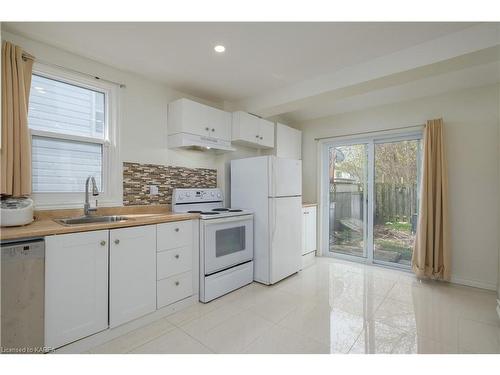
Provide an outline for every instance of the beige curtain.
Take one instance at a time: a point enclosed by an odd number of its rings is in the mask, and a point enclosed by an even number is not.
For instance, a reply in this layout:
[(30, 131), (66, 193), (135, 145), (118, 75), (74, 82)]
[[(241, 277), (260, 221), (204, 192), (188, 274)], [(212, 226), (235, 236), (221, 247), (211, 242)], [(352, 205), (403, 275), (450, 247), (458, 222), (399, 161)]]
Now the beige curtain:
[(447, 200), (448, 195), (447, 168), (444, 146), (443, 123), (442, 119), (436, 119), (427, 121), (424, 133), (423, 158), (422, 164), (423, 168), (420, 193), (420, 208), (416, 239), (413, 250), (412, 267), (418, 277), (450, 281), (450, 257), (448, 213)]
[(1, 81), (2, 91), (1, 170), (1, 195), (21, 196), (30, 195), (32, 187), (31, 180), (31, 141), (28, 128), (28, 104), (33, 62), (33, 58), (23, 58), (23, 49), (8, 42), (2, 42), (2, 74)]

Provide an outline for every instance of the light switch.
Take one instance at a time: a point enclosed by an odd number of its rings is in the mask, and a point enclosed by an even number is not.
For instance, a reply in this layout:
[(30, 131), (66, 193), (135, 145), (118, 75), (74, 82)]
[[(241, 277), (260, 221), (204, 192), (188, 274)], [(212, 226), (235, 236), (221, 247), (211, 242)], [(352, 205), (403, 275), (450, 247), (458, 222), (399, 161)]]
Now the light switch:
[(159, 191), (158, 186), (154, 185), (150, 185), (149, 188), (149, 194), (152, 195), (158, 195), (159, 193)]

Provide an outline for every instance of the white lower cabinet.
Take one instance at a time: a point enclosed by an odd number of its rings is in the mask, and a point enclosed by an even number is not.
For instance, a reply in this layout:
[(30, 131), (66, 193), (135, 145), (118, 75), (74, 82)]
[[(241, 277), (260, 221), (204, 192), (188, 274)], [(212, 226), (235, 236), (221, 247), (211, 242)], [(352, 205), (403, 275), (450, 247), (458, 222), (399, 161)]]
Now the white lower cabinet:
[(180, 274), (163, 279), (158, 281), (157, 287), (158, 297), (157, 304), (158, 302), (158, 309), (188, 297), (193, 294), (193, 277), (191, 272), (186, 272), (181, 274)]
[(56, 348), (106, 329), (108, 325), (108, 230), (49, 236), (45, 237), (46, 254), (45, 265), (45, 346)]
[(110, 231), (110, 254), (109, 313), (110, 327), (114, 327), (152, 312), (156, 309), (156, 225), (114, 229)]
[(303, 207), (302, 236), (302, 268), (306, 267), (314, 262), (315, 252), (317, 249), (317, 244), (316, 240), (317, 236), (317, 224), (316, 220), (317, 216), (317, 206), (307, 206)]
[(157, 257), (157, 281), (173, 275), (186, 272), (192, 270), (192, 246), (186, 246), (179, 248), (175, 249), (166, 251), (158, 252)]
[(303, 227), (302, 250), (303, 255), (307, 254), (316, 250), (316, 235), (317, 237), (316, 220), (317, 210), (316, 206), (308, 206), (303, 208)]
[(57, 348), (104, 330), (116, 327), (197, 293), (198, 231), (198, 221), (189, 220), (170, 223), (49, 236), (45, 237), (46, 254), (45, 267), (45, 347)]
[(161, 224), (157, 225), (157, 308), (161, 308), (193, 295), (194, 292), (193, 277), (194, 264), (198, 258), (193, 257), (194, 247), (194, 222), (190, 220), (181, 222)]

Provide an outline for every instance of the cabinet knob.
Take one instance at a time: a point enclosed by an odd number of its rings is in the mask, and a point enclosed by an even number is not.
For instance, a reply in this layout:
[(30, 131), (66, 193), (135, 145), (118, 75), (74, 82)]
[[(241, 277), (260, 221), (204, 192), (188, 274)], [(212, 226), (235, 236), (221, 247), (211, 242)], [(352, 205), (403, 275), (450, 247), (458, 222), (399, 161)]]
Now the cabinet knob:
[(179, 286), (180, 282), (178, 281), (176, 281), (175, 284), (175, 286)]
[(213, 128), (210, 130), (213, 132), (215, 132), (215, 129)]
[(120, 242), (120, 240), (119, 239), (115, 239), (114, 242), (117, 246)]
[(205, 130), (208, 131), (210, 130), (209, 127), (206, 127)]
[(256, 138), (259, 139), (259, 135), (256, 135)]
[(178, 254), (176, 254), (175, 257), (177, 259), (179, 259), (180, 255)]
[(175, 228), (175, 230), (174, 228), (175, 232), (179, 232), (179, 228)]
[(100, 240), (100, 245), (103, 246), (107, 245), (106, 244), (106, 241), (102, 240), (101, 242)]

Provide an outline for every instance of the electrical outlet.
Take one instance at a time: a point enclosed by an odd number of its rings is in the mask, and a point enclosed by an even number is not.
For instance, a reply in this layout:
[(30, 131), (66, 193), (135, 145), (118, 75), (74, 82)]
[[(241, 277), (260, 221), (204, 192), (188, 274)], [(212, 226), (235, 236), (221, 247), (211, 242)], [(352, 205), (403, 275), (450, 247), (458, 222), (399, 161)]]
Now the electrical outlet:
[(158, 195), (159, 193), (159, 191), (158, 186), (154, 185), (150, 185), (149, 188), (149, 194), (152, 195)]

